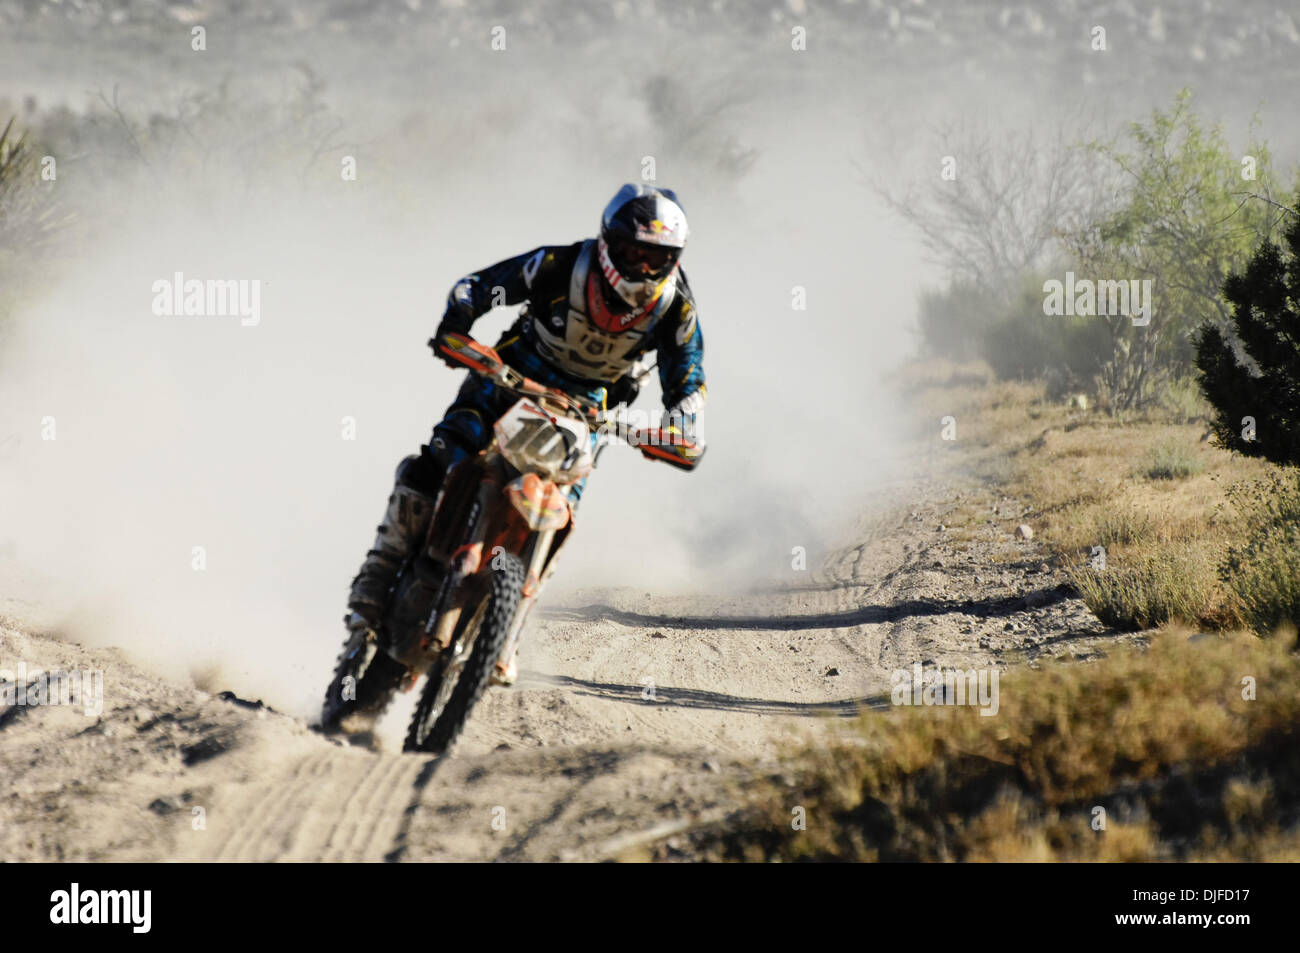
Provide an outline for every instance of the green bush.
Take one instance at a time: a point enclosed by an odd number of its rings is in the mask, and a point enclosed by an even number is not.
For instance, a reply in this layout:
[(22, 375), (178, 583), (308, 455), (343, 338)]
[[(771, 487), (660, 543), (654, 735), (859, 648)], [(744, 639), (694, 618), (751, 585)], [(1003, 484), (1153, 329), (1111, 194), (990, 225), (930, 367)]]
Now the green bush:
[(955, 280), (943, 289), (930, 289), (921, 294), (918, 312), (919, 330), (926, 353), (960, 362), (984, 359), (1001, 380), (1048, 380), (1050, 397), (1056, 398), (1071, 390), (1086, 390), (1109, 353), (1109, 339), (1103, 326), (1089, 318), (1047, 316), (1043, 312), (1042, 276), (1026, 274), (1012, 294), (995, 293), (970, 280)]
[(1300, 213), (1295, 213), (1284, 233), (1282, 246), (1269, 241), (1262, 242), (1247, 266), (1224, 281), (1224, 296), (1232, 305), (1232, 328), (1225, 330), (1208, 323), (1202, 327), (1197, 342), (1197, 365), (1201, 373), (1200, 384), (1214, 410), (1213, 429), (1221, 446), (1247, 456), (1262, 457), (1283, 466), (1300, 466)]
[(1104, 326), (1093, 318), (1081, 317), (1047, 316), (1043, 311), (1042, 276), (1025, 276), (1014, 299), (987, 331), (982, 342), (981, 355), (1002, 379), (1026, 380), (1046, 379), (1049, 397), (1056, 398), (1074, 390), (1091, 390), (1091, 382), (1109, 353), (1109, 339)]
[(962, 363), (973, 361), (983, 357), (983, 340), (999, 316), (999, 302), (976, 282), (965, 279), (956, 279), (943, 288), (926, 288), (921, 292), (918, 303), (918, 329), (925, 354)]

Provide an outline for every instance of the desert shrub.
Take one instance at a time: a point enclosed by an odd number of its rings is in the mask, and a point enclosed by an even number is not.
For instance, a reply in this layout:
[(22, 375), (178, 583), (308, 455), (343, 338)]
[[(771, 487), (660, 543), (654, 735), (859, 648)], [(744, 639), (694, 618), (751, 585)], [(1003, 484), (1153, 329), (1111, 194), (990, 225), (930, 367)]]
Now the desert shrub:
[(1155, 534), (1154, 521), (1150, 513), (1130, 508), (1121, 510), (1108, 505), (1098, 514), (1093, 535), (1099, 545), (1106, 547), (1140, 544), (1153, 538)]
[(1173, 550), (1160, 550), (1129, 566), (1113, 560), (1104, 568), (1094, 568), (1091, 564), (1073, 569), (1069, 575), (1091, 611), (1105, 624), (1124, 631), (1138, 631), (1156, 627), (1172, 620), (1198, 622), (1215, 602), (1215, 570), (1211, 563), (1199, 555)]
[(1229, 549), (1220, 570), (1222, 580), (1240, 606), (1240, 613), (1247, 625), (1259, 633), (1267, 633), (1284, 624), (1295, 624), (1300, 618), (1300, 479), (1291, 471), (1268, 480), (1235, 486), (1228, 491), (1239, 516), (1250, 525), (1246, 542)]
[(927, 354), (955, 361), (985, 361), (1000, 380), (1045, 380), (1049, 399), (1056, 399), (1069, 392), (1090, 389), (1090, 384), (1108, 353), (1109, 341), (1102, 327), (1088, 318), (1046, 316), (1043, 312), (1042, 278), (1031, 274), (1018, 282), (1015, 294), (991, 291), (969, 279), (958, 279), (941, 289), (926, 289), (918, 301), (918, 327), (922, 348)]
[(956, 279), (944, 288), (924, 288), (918, 297), (918, 331), (922, 349), (927, 355), (957, 362), (969, 362), (982, 357), (984, 340), (989, 330), (997, 321), (1001, 312), (1001, 302), (977, 283), (967, 279)]
[(1203, 465), (1189, 446), (1179, 441), (1168, 440), (1157, 445), (1149, 450), (1139, 468), (1139, 473), (1149, 479), (1181, 479), (1198, 474), (1203, 470)]
[(1071, 391), (1092, 389), (1091, 384), (1107, 355), (1109, 342), (1104, 327), (1092, 318), (1047, 316), (1043, 312), (1042, 278), (1033, 275), (1021, 282), (1018, 294), (997, 320), (991, 323), (982, 340), (980, 354), (1001, 378), (1021, 380), (1042, 379), (1047, 381), (1049, 398), (1058, 398)]
[(1204, 397), (1197, 381), (1194, 377), (1187, 376), (1171, 380), (1155, 396), (1159, 407), (1167, 413), (1175, 423), (1190, 423), (1207, 421), (1211, 411), (1211, 407)]

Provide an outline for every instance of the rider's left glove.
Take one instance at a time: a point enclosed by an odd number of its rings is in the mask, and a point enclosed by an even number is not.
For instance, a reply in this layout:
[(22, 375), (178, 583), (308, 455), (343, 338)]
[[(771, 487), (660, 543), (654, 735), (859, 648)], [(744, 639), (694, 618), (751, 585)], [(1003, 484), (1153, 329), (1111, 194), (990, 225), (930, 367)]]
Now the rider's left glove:
[(693, 392), (667, 409), (665, 413), (666, 424), (670, 429), (674, 429), (689, 441), (703, 446), (704, 441), (699, 437), (697, 415), (704, 405), (705, 399), (703, 390)]

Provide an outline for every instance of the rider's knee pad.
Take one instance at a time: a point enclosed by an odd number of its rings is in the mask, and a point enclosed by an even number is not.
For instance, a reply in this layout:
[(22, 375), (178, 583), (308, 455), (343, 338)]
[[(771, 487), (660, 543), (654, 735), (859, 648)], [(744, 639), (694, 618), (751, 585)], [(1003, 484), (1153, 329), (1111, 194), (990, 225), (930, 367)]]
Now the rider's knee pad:
[(395, 475), (395, 482), (430, 497), (434, 497), (438, 493), (445, 470), (428, 452), (428, 448), (422, 447), (421, 454), (408, 456), (399, 463)]
[[(451, 462), (456, 462), (464, 453), (475, 453), (487, 444), (491, 437), (491, 425), (494, 418), (488, 408), (466, 407), (452, 407), (434, 429), (434, 439), (431, 443), (436, 451), (454, 456)], [(437, 442), (442, 439), (442, 446)]]
[(428, 445), (422, 446), (420, 454), (407, 457), (399, 464), (396, 476), (396, 482), (429, 496), (436, 497), (446, 474), (454, 464), (476, 452), (465, 439), (455, 432), (443, 430), (440, 426), (434, 433)]

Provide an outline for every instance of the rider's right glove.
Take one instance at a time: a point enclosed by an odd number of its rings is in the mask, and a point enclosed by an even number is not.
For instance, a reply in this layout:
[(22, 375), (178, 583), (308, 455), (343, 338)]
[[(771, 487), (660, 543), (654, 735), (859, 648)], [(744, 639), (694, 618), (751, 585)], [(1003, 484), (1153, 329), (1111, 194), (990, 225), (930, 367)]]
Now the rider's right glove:
[(440, 346), (449, 336), (469, 337), (476, 317), (473, 302), (473, 284), (468, 280), (462, 280), (452, 290), (434, 336), (429, 342), (437, 357), (455, 369), (462, 369), (465, 365), (447, 354)]
[(428, 343), (438, 357), (455, 370), (471, 369), (491, 377), (497, 376), (504, 369), (504, 363), (494, 348), (481, 344), (466, 334), (455, 331), (437, 334)]

